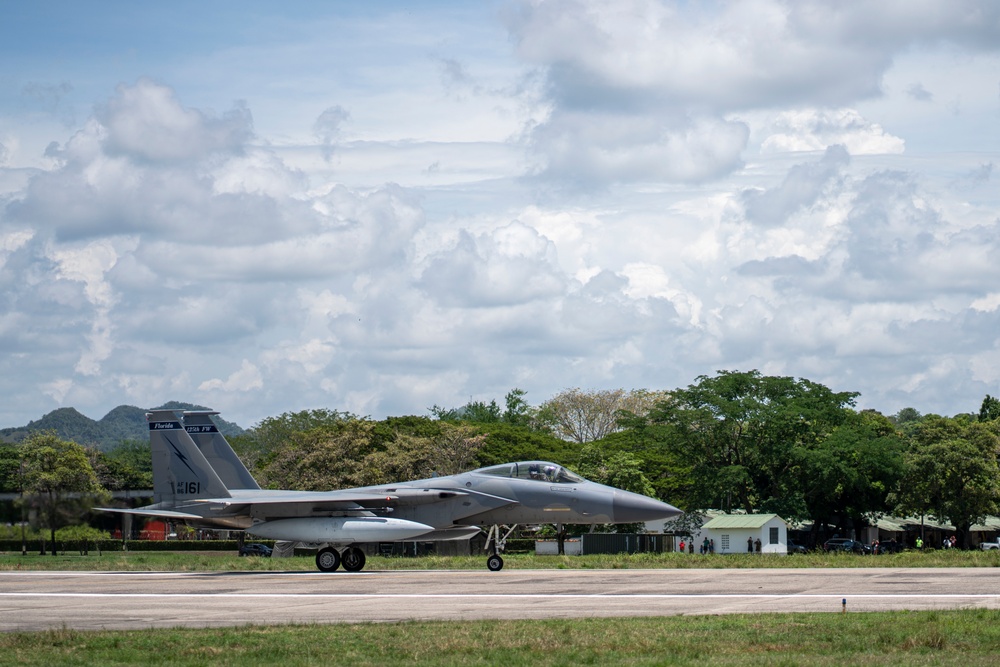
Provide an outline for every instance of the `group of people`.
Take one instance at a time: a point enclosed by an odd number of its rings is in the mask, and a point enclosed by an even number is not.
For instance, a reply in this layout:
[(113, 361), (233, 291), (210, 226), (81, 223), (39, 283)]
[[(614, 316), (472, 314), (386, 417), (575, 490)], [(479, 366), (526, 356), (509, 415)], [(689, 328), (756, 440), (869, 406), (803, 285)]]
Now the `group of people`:
[[(715, 553), (715, 544), (714, 539), (707, 538), (706, 536), (699, 547), (699, 553), (703, 555)], [(759, 554), (761, 551), (761, 541), (758, 537), (755, 541), (752, 537), (748, 537), (747, 544), (747, 552), (752, 554), (755, 550)], [(694, 552), (694, 540), (687, 541), (683, 538), (679, 544), (679, 552), (684, 553), (686, 548), (689, 554)]]
[[(715, 546), (714, 539), (710, 539), (706, 537), (699, 547), (699, 553), (703, 555), (708, 554), (713, 554), (715, 551)], [(679, 545), (679, 552), (684, 553), (687, 548), (687, 552), (693, 554), (694, 550), (694, 540), (687, 541), (682, 539)]]

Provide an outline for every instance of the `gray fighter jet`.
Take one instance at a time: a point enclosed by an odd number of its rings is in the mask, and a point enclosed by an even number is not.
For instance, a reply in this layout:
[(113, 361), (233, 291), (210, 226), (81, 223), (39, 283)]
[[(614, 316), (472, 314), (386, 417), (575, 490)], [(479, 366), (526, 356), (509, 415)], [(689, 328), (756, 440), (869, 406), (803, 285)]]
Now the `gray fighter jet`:
[(243, 530), (258, 537), (318, 545), (316, 564), (321, 571), (332, 572), (342, 565), (347, 571), (361, 571), (366, 559), (358, 543), (417, 540), (433, 541), (471, 538), (489, 525), (494, 552), (487, 560), (489, 570), (500, 570), (504, 564), (498, 547), (502, 542), (499, 525), (558, 523), (592, 524), (633, 523), (681, 515), (677, 508), (652, 498), (591, 482), (556, 464), (539, 460), (504, 464), (453, 475), (384, 485), (320, 492), (261, 489), (211, 422), (209, 412), (185, 413), (186, 429), (179, 411), (159, 410), (148, 413), (154, 484), (154, 504), (134, 509), (98, 508), (102, 510), (179, 520), (196, 527)]

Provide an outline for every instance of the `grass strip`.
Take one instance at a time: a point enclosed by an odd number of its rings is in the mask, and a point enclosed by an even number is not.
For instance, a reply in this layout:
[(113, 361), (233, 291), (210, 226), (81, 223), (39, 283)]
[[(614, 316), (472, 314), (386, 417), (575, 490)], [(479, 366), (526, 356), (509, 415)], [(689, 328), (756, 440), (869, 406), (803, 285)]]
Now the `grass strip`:
[(521, 621), (413, 622), (390, 624), (258, 626), (232, 628), (86, 632), (69, 630), (0, 634), (0, 665), (219, 665), (280, 664), (284, 667), (333, 663), (353, 666), (472, 665), (573, 665), (607, 664), (628, 665), (835, 665), (872, 663), (921, 665), (995, 665), (1000, 647), (1000, 611), (979, 609), (958, 611), (745, 615)]
[[(935, 550), (922, 552), (911, 551), (881, 556), (863, 556), (846, 553), (812, 553), (804, 555), (743, 554), (702, 556), (671, 553), (618, 554), (577, 556), (539, 556), (532, 554), (509, 554), (504, 556), (506, 569), (621, 569), (758, 568), (830, 568), (877, 567), (896, 568), (919, 567), (1000, 567), (1000, 551)], [(51, 555), (0, 553), (0, 570), (175, 571), (316, 571), (313, 555), (278, 558), (239, 557), (232, 552), (106, 552), (86, 555), (70, 552)], [(406, 557), (389, 557), (373, 556), (368, 558), (366, 570), (416, 570), (439, 569), (480, 570), (485, 568), (485, 556), (453, 557), (440, 556)]]

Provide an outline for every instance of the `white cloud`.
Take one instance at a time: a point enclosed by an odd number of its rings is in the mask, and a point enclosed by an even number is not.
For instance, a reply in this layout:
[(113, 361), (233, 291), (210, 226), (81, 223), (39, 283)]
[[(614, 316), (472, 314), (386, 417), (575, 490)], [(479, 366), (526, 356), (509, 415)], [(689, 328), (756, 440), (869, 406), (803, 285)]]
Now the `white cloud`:
[(202, 382), (198, 387), (198, 391), (203, 392), (223, 391), (228, 392), (246, 392), (263, 388), (263, 378), (258, 368), (247, 359), (243, 359), (240, 369), (234, 372), (224, 380), (216, 378)]
[(238, 153), (252, 135), (252, 120), (246, 107), (237, 107), (220, 118), (214, 118), (198, 110), (182, 108), (172, 89), (143, 78), (133, 86), (119, 85), (117, 93), (98, 114), (103, 130), (102, 142), (109, 154), (125, 156), (138, 162), (163, 162), (186, 161), (208, 157), (215, 153)]
[[(104, 8), (66, 9), (87, 29), (78, 62), (51, 70), (46, 25), (14, 27), (36, 36), (40, 49), (22, 54), (23, 67), (0, 61), (0, 72), (22, 96), (0, 105), (0, 321), (0, 423), (18, 426), (61, 404), (96, 416), (122, 402), (150, 406), (172, 399), (198, 400), (247, 425), (286, 410), (326, 407), (382, 416), (495, 398), (520, 385), (536, 403), (567, 386), (672, 388), (720, 368), (749, 368), (804, 377), (861, 393), (865, 407), (955, 413), (1000, 390), (988, 368), (998, 348), (998, 206), (992, 166), (1000, 157), (987, 141), (996, 126), (998, 50), (996, 3), (841, 2), (762, 0), (705, 4), (635, 0), (619, 3), (552, 0), (501, 5), (466, 6), (405, 17), (377, 4), (349, 11), (340, 5), (309, 7), (302, 17), (281, 16), (284, 33), (257, 7), (234, 17), (208, 41), (182, 26), (176, 40), (148, 39), (148, 49), (129, 60)], [(186, 25), (211, 24), (213, 8), (195, 8)]]
[(761, 146), (761, 152), (818, 151), (836, 145), (843, 145), (851, 155), (901, 153), (905, 150), (905, 141), (888, 133), (878, 124), (867, 121), (854, 109), (827, 110), (815, 109), (781, 112), (775, 117)]

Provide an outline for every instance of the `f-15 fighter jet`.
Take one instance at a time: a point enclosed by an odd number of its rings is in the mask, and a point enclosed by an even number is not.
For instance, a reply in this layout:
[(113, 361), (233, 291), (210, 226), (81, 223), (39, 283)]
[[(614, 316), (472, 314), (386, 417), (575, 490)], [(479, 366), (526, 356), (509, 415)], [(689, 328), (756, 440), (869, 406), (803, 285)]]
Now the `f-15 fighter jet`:
[[(100, 508), (109, 511), (179, 520), (196, 527), (243, 530), (257, 537), (319, 545), (315, 563), (322, 572), (333, 572), (342, 565), (346, 571), (360, 571), (366, 562), (360, 543), (418, 540), (423, 541), (470, 539), (486, 526), (551, 523), (599, 524), (632, 523), (668, 518), (681, 514), (680, 510), (659, 500), (585, 480), (560, 465), (542, 461), (512, 462), (454, 475), (389, 484), (323, 492), (261, 489), (217, 430), (206, 412), (184, 414), (173, 410), (156, 410), (148, 413), (154, 484), (154, 504), (134, 509)], [(501, 570), (504, 561), (495, 547), (486, 564), (490, 570)], [(500, 542), (498, 528), (492, 543)]]

